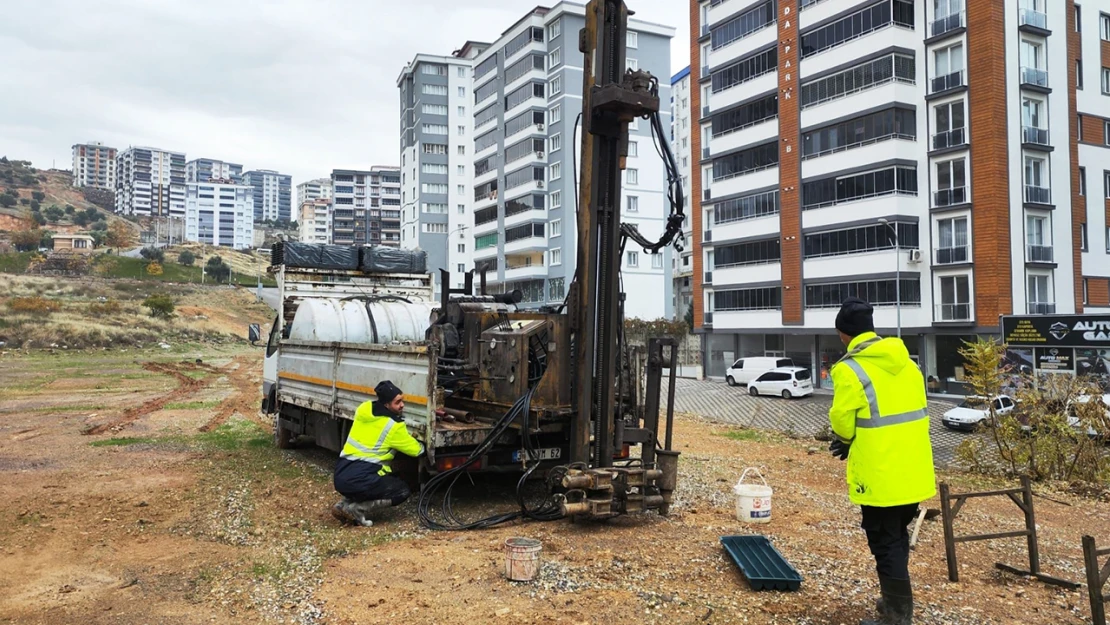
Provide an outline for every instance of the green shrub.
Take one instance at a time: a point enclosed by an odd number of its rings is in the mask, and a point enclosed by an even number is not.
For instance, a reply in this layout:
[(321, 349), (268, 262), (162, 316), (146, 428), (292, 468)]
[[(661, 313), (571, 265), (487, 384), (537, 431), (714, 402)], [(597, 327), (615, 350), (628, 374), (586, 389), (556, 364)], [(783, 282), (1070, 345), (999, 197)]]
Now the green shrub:
[(168, 294), (152, 294), (142, 302), (142, 306), (149, 310), (150, 316), (163, 319), (169, 319), (174, 317), (175, 304), (173, 299)]
[(184, 266), (193, 266), (196, 260), (196, 256), (190, 251), (186, 250), (179, 253), (178, 258), (178, 263)]

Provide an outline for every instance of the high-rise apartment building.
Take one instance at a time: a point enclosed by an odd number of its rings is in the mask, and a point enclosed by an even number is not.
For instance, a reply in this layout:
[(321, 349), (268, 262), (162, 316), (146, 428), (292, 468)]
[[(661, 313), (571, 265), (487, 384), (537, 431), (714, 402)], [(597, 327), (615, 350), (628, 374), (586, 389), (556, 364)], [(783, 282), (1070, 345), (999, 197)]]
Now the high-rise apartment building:
[(206, 182), (210, 180), (229, 180), (237, 184), (243, 184), (243, 165), (231, 163), (214, 159), (200, 158), (186, 162), (186, 182)]
[(319, 198), (303, 203), (300, 207), (297, 217), (299, 240), (304, 243), (321, 244), (328, 244), (332, 241), (330, 215), (331, 199)]
[(99, 142), (72, 145), (72, 184), (76, 187), (90, 187), (116, 191), (116, 149), (107, 146)]
[(296, 186), (297, 190), (297, 206), (302, 206), (307, 203), (319, 199), (330, 199), (332, 196), (332, 184), (330, 178), (320, 178), (301, 183)]
[(899, 333), (926, 373), (945, 381), (959, 370), (961, 341), (980, 334), (998, 334), (1000, 315), (1073, 313), (1110, 307), (1110, 235), (1106, 205), (1093, 200), (1110, 194), (1110, 16), (1095, 2), (1028, 0), (866, 0), (691, 0), (692, 110), (700, 112), (700, 127), (691, 139), (695, 173), (692, 179), (695, 325), (705, 336), (707, 374), (721, 376), (738, 356), (786, 355), (809, 367), (819, 381), (844, 350), (833, 328), (838, 305), (849, 296), (864, 297), (876, 307), (875, 322), (885, 334)]
[(185, 173), (186, 167), (185, 154), (146, 147), (131, 147), (118, 155), (116, 167), (116, 212), (125, 215), (154, 216), (178, 218), (185, 218)]
[(698, 127), (697, 117), (691, 114), (691, 89), (690, 68), (688, 67), (671, 77), (671, 119), (670, 134), (671, 148), (677, 162), (683, 190), (686, 216), (683, 228), (683, 249), (681, 253), (672, 253), (671, 263), (673, 280), (673, 305), (675, 318), (684, 320), (692, 304), (693, 292), (693, 261), (692, 220), (690, 216), (690, 182), (693, 165), (691, 150), (691, 137)]
[[(539, 7), (526, 14), (474, 60), (473, 95), (468, 105), (473, 111), (474, 139), (472, 147), (474, 225), (470, 242), (476, 269), (484, 269), (493, 290), (522, 290), (526, 306), (563, 302), (577, 262), (576, 229), (578, 140), (575, 124), (582, 107), (582, 56), (578, 49), (578, 34), (585, 22), (585, 6), (561, 1), (551, 8)], [(653, 146), (650, 125), (640, 119), (630, 127), (629, 155), (624, 173), (621, 221), (635, 224), (648, 239), (660, 237), (670, 208), (666, 203), (664, 167)], [(670, 249), (652, 256), (630, 244), (621, 260), (627, 315), (642, 318), (670, 317), (673, 313), (670, 274)], [(627, 63), (631, 69), (644, 69), (659, 77), (670, 76), (670, 42), (674, 29), (631, 18), (629, 24)], [(664, 77), (660, 86), (660, 102), (669, 103), (670, 84)], [(664, 129), (670, 125), (670, 110), (661, 111)]]
[(455, 289), (463, 286), (464, 272), (472, 268), (473, 238), (473, 109), (471, 82), (474, 58), (488, 48), (488, 44), (468, 42), (451, 56), (418, 55), (403, 70), (397, 82), (401, 100), (401, 147), (402, 207), (401, 246), (407, 249), (422, 249), (428, 253), (428, 266), (433, 275), (436, 292), (440, 290), (440, 269), (451, 270)]
[(331, 201), (332, 243), (342, 245), (375, 245), (400, 246), (401, 212), (401, 172), (395, 167), (376, 166), (366, 170), (333, 170), (331, 178), (333, 193)]
[(278, 220), (289, 221), (292, 216), (292, 189), (291, 176), (281, 174), (272, 170), (252, 170), (244, 173), (242, 177), (242, 184), (254, 187), (254, 208), (256, 221), (274, 221)]
[(185, 216), (185, 240), (238, 249), (250, 248), (253, 244), (254, 232), (254, 190), (251, 186), (214, 182), (191, 182), (186, 184), (187, 192)]

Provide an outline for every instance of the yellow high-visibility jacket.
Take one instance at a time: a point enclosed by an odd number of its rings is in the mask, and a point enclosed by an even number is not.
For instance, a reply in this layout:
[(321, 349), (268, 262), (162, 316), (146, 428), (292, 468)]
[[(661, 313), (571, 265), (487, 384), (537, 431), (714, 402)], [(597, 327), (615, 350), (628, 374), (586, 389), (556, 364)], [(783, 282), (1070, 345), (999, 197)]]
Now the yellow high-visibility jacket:
[(416, 457), (424, 453), (424, 446), (409, 433), (404, 423), (395, 421), (386, 411), (380, 408), (376, 412), (377, 402), (368, 402), (360, 405), (355, 413), (353, 424), (341, 453), (341, 457), (348, 460), (376, 463), (382, 467), (378, 474), (383, 475), (391, 472), (390, 463), (394, 457), (394, 450), (409, 456)]
[(831, 429), (838, 438), (851, 444), (847, 465), (847, 479), (851, 501), (858, 505), (885, 507), (919, 503), (935, 496), (936, 488), (924, 380), (901, 339), (879, 337), (872, 332), (859, 335), (848, 345), (848, 354), (831, 368), (835, 397), (830, 412)]

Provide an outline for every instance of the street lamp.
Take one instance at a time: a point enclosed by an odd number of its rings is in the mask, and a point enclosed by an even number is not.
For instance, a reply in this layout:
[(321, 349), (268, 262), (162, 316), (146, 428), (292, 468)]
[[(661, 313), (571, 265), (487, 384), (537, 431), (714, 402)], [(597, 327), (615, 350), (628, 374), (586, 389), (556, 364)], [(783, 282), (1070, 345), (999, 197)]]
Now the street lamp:
[(901, 311), (900, 282), (900, 247), (896, 227), (885, 218), (881, 218), (877, 220), (887, 228), (891, 235), (895, 249), (896, 267), (896, 303), (897, 325), (897, 336), (901, 340)]

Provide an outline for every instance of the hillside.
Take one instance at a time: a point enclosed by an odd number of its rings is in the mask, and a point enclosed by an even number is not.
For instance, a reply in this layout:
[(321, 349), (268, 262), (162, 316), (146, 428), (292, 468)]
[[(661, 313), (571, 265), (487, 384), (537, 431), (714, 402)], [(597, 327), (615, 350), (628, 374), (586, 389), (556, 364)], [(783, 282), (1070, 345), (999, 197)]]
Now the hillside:
[[(128, 224), (138, 236), (139, 229), (138, 225), (117, 216), (109, 209), (92, 203), (80, 189), (71, 186), (71, 172), (59, 170), (39, 170), (30, 166), (29, 162), (0, 158), (0, 187), (3, 193), (16, 195), (16, 204), (7, 208), (0, 204), (0, 231), (15, 231), (29, 229), (34, 225), (32, 218), (33, 206), (39, 206), (44, 214), (51, 206), (56, 206), (64, 212), (62, 217), (42, 227), (58, 233), (70, 233), (88, 230), (86, 226), (75, 223), (74, 217), (80, 212), (95, 211), (97, 217), (89, 222), (101, 220), (109, 224), (117, 221)], [(37, 199), (36, 193), (42, 194), (42, 199)]]

